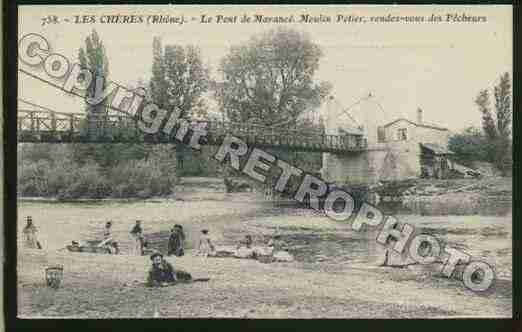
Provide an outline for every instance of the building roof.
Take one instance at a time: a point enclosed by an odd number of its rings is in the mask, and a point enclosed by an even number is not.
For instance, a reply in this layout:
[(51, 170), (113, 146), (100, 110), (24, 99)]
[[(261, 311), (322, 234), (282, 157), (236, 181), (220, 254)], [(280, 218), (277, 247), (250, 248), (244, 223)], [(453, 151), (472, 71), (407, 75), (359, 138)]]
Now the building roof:
[(424, 148), (425, 148), (431, 151), (436, 155), (454, 154), (455, 153), (446, 148), (436, 144), (430, 143), (421, 143), (420, 145)]
[(339, 127), (338, 128), (339, 132), (340, 132), (343, 134), (360, 135), (364, 135), (364, 131), (362, 129), (353, 127), (348, 128), (344, 127), (345, 128)]
[(384, 127), (387, 127), (392, 125), (400, 121), (405, 121), (416, 126), (429, 128), (438, 130), (447, 131), (448, 129), (437, 125), (426, 123), (417, 123), (407, 119), (403, 118), (399, 118), (389, 123), (384, 125)]

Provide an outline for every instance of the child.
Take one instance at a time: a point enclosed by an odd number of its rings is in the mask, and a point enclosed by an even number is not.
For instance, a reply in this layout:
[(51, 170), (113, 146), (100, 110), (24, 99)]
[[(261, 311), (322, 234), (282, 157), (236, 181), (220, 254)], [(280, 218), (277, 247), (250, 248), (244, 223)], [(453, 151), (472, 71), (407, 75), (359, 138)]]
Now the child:
[(175, 255), (179, 257), (184, 255), (184, 248), (185, 234), (181, 225), (177, 224), (176, 223), (175, 228), (177, 228), (179, 236), (179, 241), (178, 245), (176, 249)]
[(139, 256), (143, 255), (143, 240), (144, 242), (143, 231), (141, 226), (141, 222), (140, 220), (136, 220), (135, 226), (134, 226), (130, 232), (130, 233), (134, 238), (135, 243), (134, 248), (134, 254)]
[(36, 235), (38, 231), (32, 221), (32, 217), (28, 216), (26, 219), (27, 223), (23, 230), (23, 232), (25, 236), (25, 246), (29, 248), (34, 248), (41, 249), (41, 245), (37, 239), (37, 235)]
[(112, 222), (110, 221), (108, 221), (105, 225), (104, 231), (103, 234), (104, 240), (99, 243), (98, 246), (99, 247), (104, 247), (111, 244), (113, 240), (111, 233)]
[(214, 251), (214, 247), (208, 234), (208, 230), (204, 228), (201, 232), (202, 234), (200, 238), (198, 251), (198, 255), (203, 255), (204, 257), (208, 257), (208, 255)]

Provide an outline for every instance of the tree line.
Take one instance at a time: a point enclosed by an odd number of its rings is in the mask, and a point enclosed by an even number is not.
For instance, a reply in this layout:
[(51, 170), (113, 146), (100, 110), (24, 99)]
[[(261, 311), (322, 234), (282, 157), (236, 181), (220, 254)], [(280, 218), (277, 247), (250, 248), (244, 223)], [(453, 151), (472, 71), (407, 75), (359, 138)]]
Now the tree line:
[[(152, 102), (168, 112), (178, 111), (183, 118), (202, 118), (210, 120), (227, 120), (252, 123), (266, 126), (308, 130), (313, 129), (324, 130), (322, 123), (315, 123), (303, 115), (315, 113), (331, 90), (331, 84), (314, 79), (322, 54), (321, 48), (304, 33), (287, 28), (278, 28), (253, 36), (248, 40), (233, 46), (220, 62), (216, 77), (211, 77), (209, 67), (205, 65), (200, 49), (194, 45), (163, 44), (161, 38), (155, 36), (152, 41), (152, 67), (149, 81), (139, 80), (133, 89), (144, 96), (146, 102)], [(135, 144), (77, 144), (45, 145), (20, 144), (19, 149), (18, 172), (18, 188), (21, 195), (73, 198), (86, 197), (143, 197), (172, 194), (177, 176), (225, 176), (234, 175), (213, 161), (209, 148), (197, 153), (179, 143), (155, 145), (139, 143)], [(512, 169), (511, 86), (509, 74), (503, 73), (497, 85), (493, 87), (494, 107), (492, 109), (489, 89), (480, 91), (475, 101), (482, 118), (482, 128), (470, 128), (450, 139), (449, 148), (456, 153), (456, 160), (471, 167), (474, 161), (490, 161), (505, 175), (509, 175)], [(78, 58), (81, 65), (108, 79), (110, 75), (109, 57), (100, 37), (94, 29), (86, 38), (84, 46), (79, 49)], [(279, 150), (269, 152), (309, 172), (317, 172), (321, 166), (321, 154)], [(85, 110), (88, 118), (104, 113), (107, 105), (103, 103), (93, 106), (86, 103)], [(218, 112), (210, 112), (209, 99), (216, 101)], [(88, 95), (94, 96), (94, 84)]]
[(481, 116), (482, 128), (470, 127), (450, 138), (449, 145), (450, 150), (456, 153), (457, 161), (467, 166), (473, 166), (474, 161), (479, 161), (492, 163), (500, 172), (503, 176), (508, 176), (512, 174), (513, 161), (512, 156), (512, 123), (511, 82), (509, 73), (505, 72), (500, 76), (498, 84), (493, 87), (494, 106), (492, 109), (491, 100), (491, 89), (484, 89), (480, 91), (474, 101)]
[[(314, 78), (322, 53), (320, 47), (310, 39), (307, 34), (285, 28), (280, 28), (254, 36), (246, 42), (233, 46), (223, 58), (218, 69), (218, 78), (210, 78), (210, 69), (204, 63), (200, 49), (194, 45), (164, 45), (158, 36), (152, 39), (152, 68), (149, 82), (139, 79), (134, 90), (144, 96), (146, 101), (152, 102), (169, 112), (178, 111), (182, 118), (224, 119), (241, 122), (249, 122), (262, 125), (309, 129), (318, 125), (301, 116), (305, 113), (316, 111), (332, 87), (327, 82), (317, 82)], [(141, 143), (137, 144), (84, 144), (40, 145), (24, 144), (19, 145), (18, 178), (18, 190), (21, 195), (71, 198), (88, 197), (145, 197), (155, 195), (167, 195), (172, 193), (177, 176), (227, 176), (228, 172), (212, 161), (208, 148), (196, 153), (180, 144), (153, 145)], [(80, 65), (108, 79), (110, 75), (109, 57), (98, 33), (94, 29), (85, 40), (85, 45), (79, 49), (78, 58)], [(288, 151), (274, 151), (282, 158), (314, 172), (320, 168), (321, 156), (317, 154), (307, 154)], [(94, 106), (85, 103), (87, 118), (95, 117), (106, 112), (105, 102)], [(209, 112), (208, 98), (213, 98), (218, 106), (218, 113)], [(94, 96), (94, 84), (86, 96)]]

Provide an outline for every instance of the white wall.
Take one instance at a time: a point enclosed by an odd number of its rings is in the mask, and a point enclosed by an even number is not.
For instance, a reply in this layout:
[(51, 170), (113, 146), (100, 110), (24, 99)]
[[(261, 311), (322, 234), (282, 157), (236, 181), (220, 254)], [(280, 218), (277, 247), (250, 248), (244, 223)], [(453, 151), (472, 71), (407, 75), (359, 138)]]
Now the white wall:
[(401, 120), (385, 128), (385, 136), (387, 142), (393, 141), (397, 141), (397, 135), (398, 129), (403, 128), (407, 128), (407, 135), (408, 141), (411, 141), (419, 143), (432, 143), (437, 144), (443, 147), (447, 147), (448, 141), (450, 134), (449, 130), (441, 130), (425, 127), (415, 125), (405, 120)]

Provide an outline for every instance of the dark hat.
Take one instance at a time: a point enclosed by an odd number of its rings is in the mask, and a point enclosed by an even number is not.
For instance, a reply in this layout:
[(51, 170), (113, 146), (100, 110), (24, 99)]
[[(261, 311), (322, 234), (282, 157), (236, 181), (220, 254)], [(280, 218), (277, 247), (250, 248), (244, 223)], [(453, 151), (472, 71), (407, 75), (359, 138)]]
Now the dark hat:
[(202, 229), (201, 232), (205, 234), (208, 233), (208, 229)]
[(163, 254), (160, 254), (162, 253), (155, 251), (157, 252), (152, 253), (150, 257), (151, 261), (152, 260), (157, 256), (159, 256), (163, 258)]
[(27, 216), (26, 219), (28, 221), (32, 221), (32, 216)]

